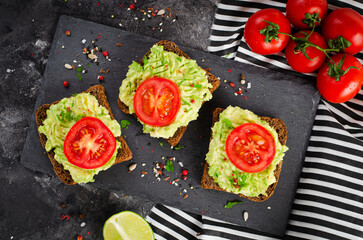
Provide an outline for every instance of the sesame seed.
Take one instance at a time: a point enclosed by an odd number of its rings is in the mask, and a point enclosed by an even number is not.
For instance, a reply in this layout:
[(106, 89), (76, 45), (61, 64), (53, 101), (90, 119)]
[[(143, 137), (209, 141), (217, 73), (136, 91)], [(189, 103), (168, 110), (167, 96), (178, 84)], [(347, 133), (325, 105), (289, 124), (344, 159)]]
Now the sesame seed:
[(85, 227), (86, 223), (84, 222), (83, 221), (80, 225), (82, 228)]

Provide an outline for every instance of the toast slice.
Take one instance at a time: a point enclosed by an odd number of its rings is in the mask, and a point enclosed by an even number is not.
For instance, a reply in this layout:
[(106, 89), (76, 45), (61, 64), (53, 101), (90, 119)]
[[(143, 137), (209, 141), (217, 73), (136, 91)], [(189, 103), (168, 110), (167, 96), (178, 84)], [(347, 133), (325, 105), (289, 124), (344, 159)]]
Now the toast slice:
[[(157, 41), (156, 45), (163, 46), (165, 51), (173, 52), (180, 56), (190, 59), (190, 57), (177, 47), (177, 45), (173, 42), (165, 40), (162, 40), (158, 42)], [(178, 144), (183, 135), (186, 130), (187, 126), (182, 126), (184, 127), (179, 127), (178, 129), (172, 137), (165, 139), (170, 145), (175, 146)], [(219, 87), (220, 83), (219, 79), (216, 77), (211, 73), (205, 69), (202, 69), (205, 71), (208, 78), (208, 82), (212, 84), (212, 88), (210, 90), (211, 94), (212, 93)], [(125, 105), (118, 97), (118, 105), (119, 107), (124, 113), (129, 114), (129, 110), (127, 105)], [(139, 62), (140, 65), (143, 65), (143, 57)], [(150, 53), (150, 51), (148, 51), (145, 55), (147, 58)]]
[[(70, 185), (77, 184), (73, 180), (71, 175), (69, 171), (64, 169), (62, 164), (58, 163), (54, 158), (55, 153), (52, 149), (50, 152), (47, 152), (49, 158), (53, 166), (53, 168), (56, 174), (65, 184)], [(101, 105), (107, 109), (111, 117), (111, 119), (115, 119), (112, 113), (106, 96), (104, 87), (101, 85), (95, 85), (83, 92), (85, 93), (89, 93), (94, 96), (95, 96), (99, 103)], [(118, 150), (117, 156), (114, 164), (120, 163), (132, 159), (132, 153), (123, 137), (120, 136), (115, 139), (121, 143), (121, 147)], [(60, 102), (56, 101), (51, 104), (45, 104), (39, 107), (36, 112), (35, 117), (36, 123), (38, 128), (44, 124), (42, 120), (47, 118), (47, 111), (51, 105)], [(47, 141), (46, 135), (38, 132), (40, 137), (40, 142), (44, 148)]]
[[(279, 140), (282, 145), (286, 145), (287, 137), (287, 130), (286, 126), (282, 120), (277, 118), (263, 117), (259, 117), (263, 120), (269, 123), (270, 126), (275, 129), (278, 135)], [(270, 185), (267, 190), (267, 197), (261, 194), (256, 197), (252, 197), (246, 196), (242, 194), (237, 194), (240, 196), (256, 202), (261, 202), (266, 200), (273, 195), (278, 182), (283, 163), (282, 159), (275, 169), (274, 174), (276, 179), (275, 183)], [(205, 162), (203, 174), (201, 181), (201, 187), (207, 189), (213, 189), (217, 190), (224, 191), (218, 184), (214, 182), (213, 178), (208, 174), (208, 170), (209, 166)], [(221, 108), (216, 108), (213, 113), (212, 126), (219, 120), (219, 115), (225, 110)], [(211, 138), (212, 140), (212, 135)]]

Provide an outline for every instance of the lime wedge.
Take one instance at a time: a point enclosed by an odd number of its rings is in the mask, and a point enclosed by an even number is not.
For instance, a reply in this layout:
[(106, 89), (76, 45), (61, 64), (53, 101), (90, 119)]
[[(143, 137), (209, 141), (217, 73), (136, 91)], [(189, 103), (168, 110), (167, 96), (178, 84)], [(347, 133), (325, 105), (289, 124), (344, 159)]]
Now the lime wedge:
[(154, 240), (154, 234), (152, 229), (146, 220), (139, 215), (133, 212), (129, 211), (124, 211), (111, 216), (105, 223), (103, 229), (103, 234), (104, 240)]

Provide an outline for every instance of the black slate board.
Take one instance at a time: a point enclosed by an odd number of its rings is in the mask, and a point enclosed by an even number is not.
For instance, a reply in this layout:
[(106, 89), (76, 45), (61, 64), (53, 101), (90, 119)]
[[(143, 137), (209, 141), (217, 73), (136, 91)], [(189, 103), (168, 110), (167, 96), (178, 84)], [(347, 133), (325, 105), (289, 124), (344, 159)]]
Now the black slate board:
[[(36, 104), (36, 108), (45, 103), (49, 103), (85, 90), (93, 84), (99, 84), (97, 78), (100, 68), (112, 70), (107, 74), (103, 74), (105, 78), (102, 84), (105, 88), (111, 108), (117, 120), (126, 119), (133, 124), (122, 132), (134, 155), (131, 161), (119, 164), (96, 176), (96, 181), (92, 185), (114, 191), (145, 198), (155, 202), (179, 208), (183, 210), (216, 218), (279, 236), (284, 234), (301, 170), (317, 107), (320, 96), (312, 81), (240, 63), (197, 50), (179, 46), (184, 51), (202, 67), (211, 68), (211, 72), (221, 79), (221, 85), (214, 95), (213, 100), (204, 104), (197, 121), (190, 123), (181, 143), (184, 148), (180, 150), (172, 149), (164, 140), (154, 139), (142, 133), (142, 127), (132, 116), (122, 113), (117, 106), (118, 90), (132, 61), (138, 61), (158, 40), (90, 22), (62, 15), (59, 22), (44, 75), (44, 81)], [(282, 170), (277, 188), (273, 196), (265, 202), (256, 203), (225, 192), (201, 189), (200, 184), (205, 156), (208, 150), (211, 122), (211, 113), (217, 107), (225, 107), (229, 105), (236, 105), (250, 110), (261, 116), (278, 117), (286, 123), (288, 131), (287, 145), (290, 149), (285, 156)], [(21, 162), (29, 169), (49, 174), (54, 174), (50, 163), (39, 141), (35, 121), (32, 115)], [(175, 157), (177, 162), (181, 161), (185, 168), (189, 170), (188, 179), (178, 181), (179, 187), (162, 180), (158, 182), (152, 172), (155, 162), (164, 162), (169, 157)], [(92, 65), (88, 67), (88, 61), (82, 53), (82, 39), (87, 39), (86, 45), (97, 38), (96, 44), (109, 52), (112, 61), (108, 61), (100, 56), (100, 66)], [(252, 88), (241, 97), (233, 94), (237, 87), (233, 89), (227, 83), (231, 81), (240, 86), (240, 76), (243, 72)], [(64, 63), (83, 64), (88, 71), (81, 80), (77, 80), (77, 72), (65, 69)], [(175, 162), (175, 172), (166, 174), (172, 180), (180, 177), (181, 167)], [(228, 202), (242, 199), (243, 203), (230, 209), (225, 209), (224, 205)], [(139, 163), (134, 172), (128, 173), (129, 163)], [(250, 212), (248, 221), (244, 223), (242, 215), (244, 211)], [(64, 88), (61, 83), (65, 80), (70, 81), (70, 87)], [(183, 199), (184, 194), (183, 189), (187, 189), (188, 198)], [(144, 177), (140, 177), (143, 170), (149, 172)], [(71, 37), (65, 34), (66, 30), (71, 30)], [(123, 43), (122, 47), (115, 46), (117, 42)], [(75, 58), (78, 63), (72, 63)], [(162, 141), (163, 147), (159, 146)]]

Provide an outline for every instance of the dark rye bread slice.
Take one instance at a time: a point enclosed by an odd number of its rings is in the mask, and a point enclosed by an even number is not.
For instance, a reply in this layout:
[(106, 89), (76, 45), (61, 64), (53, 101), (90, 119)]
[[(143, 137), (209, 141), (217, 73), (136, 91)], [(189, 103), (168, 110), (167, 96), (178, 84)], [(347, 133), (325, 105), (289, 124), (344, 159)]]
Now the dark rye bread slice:
[[(177, 45), (173, 42), (165, 40), (162, 40), (154, 44), (158, 45), (163, 46), (165, 51), (173, 52), (180, 56), (182, 56), (188, 59), (190, 59), (190, 57), (177, 47)], [(186, 130), (187, 126), (182, 126), (184, 127), (179, 127), (173, 136), (164, 140), (168, 141), (167, 142), (173, 146), (176, 146), (179, 142), (183, 135)], [(209, 83), (211, 83), (212, 87), (210, 90), (211, 94), (212, 93), (219, 87), (220, 83), (219, 79), (216, 77), (206, 69), (201, 68), (205, 71), (208, 78)], [(125, 113), (129, 114), (129, 110), (128, 106), (123, 103), (119, 98), (118, 101), (118, 105), (121, 110)], [(143, 57), (139, 62), (140, 65), (143, 65)], [(147, 57), (149, 56), (150, 52), (149, 50), (145, 55)]]
[[(70, 185), (77, 184), (73, 180), (71, 176), (69, 171), (64, 169), (62, 164), (58, 163), (54, 158), (55, 153), (52, 149), (51, 151), (47, 153), (50, 160), (53, 166), (53, 168), (56, 174), (65, 184)], [(95, 96), (99, 103), (101, 105), (107, 109), (112, 119), (115, 119), (112, 113), (106, 96), (104, 87), (100, 85), (95, 85), (83, 92), (85, 93), (89, 93), (94, 96)], [(116, 138), (121, 144), (121, 148), (118, 149), (118, 151), (114, 165), (115, 164), (120, 163), (132, 159), (132, 153), (123, 137), (120, 136)], [(45, 104), (39, 107), (36, 112), (35, 117), (36, 123), (38, 128), (43, 124), (43, 120), (47, 119), (47, 115), (46, 111), (50, 108), (50, 106), (59, 102), (60, 101), (56, 101), (51, 104)], [(41, 143), (44, 148), (46, 143), (47, 139), (45, 135), (38, 132), (39, 134)]]
[[(287, 130), (286, 126), (282, 120), (277, 118), (263, 117), (259, 118), (269, 123), (270, 126), (275, 129), (278, 135), (279, 140), (282, 145), (286, 145), (287, 137)], [(256, 202), (261, 202), (266, 200), (273, 195), (278, 182), (282, 166), (283, 161), (280, 161), (275, 170), (274, 173), (276, 180), (276, 182), (268, 187), (267, 192), (267, 197), (261, 194), (256, 197), (252, 197), (246, 196), (242, 194), (237, 194), (240, 196)], [(203, 175), (201, 181), (201, 187), (207, 189), (213, 189), (217, 190), (224, 191), (218, 184), (214, 182), (213, 178), (208, 174), (208, 164), (205, 162)], [(213, 111), (212, 126), (219, 120), (219, 114), (225, 110), (221, 108), (218, 108)], [(212, 140), (212, 135), (211, 138)]]

